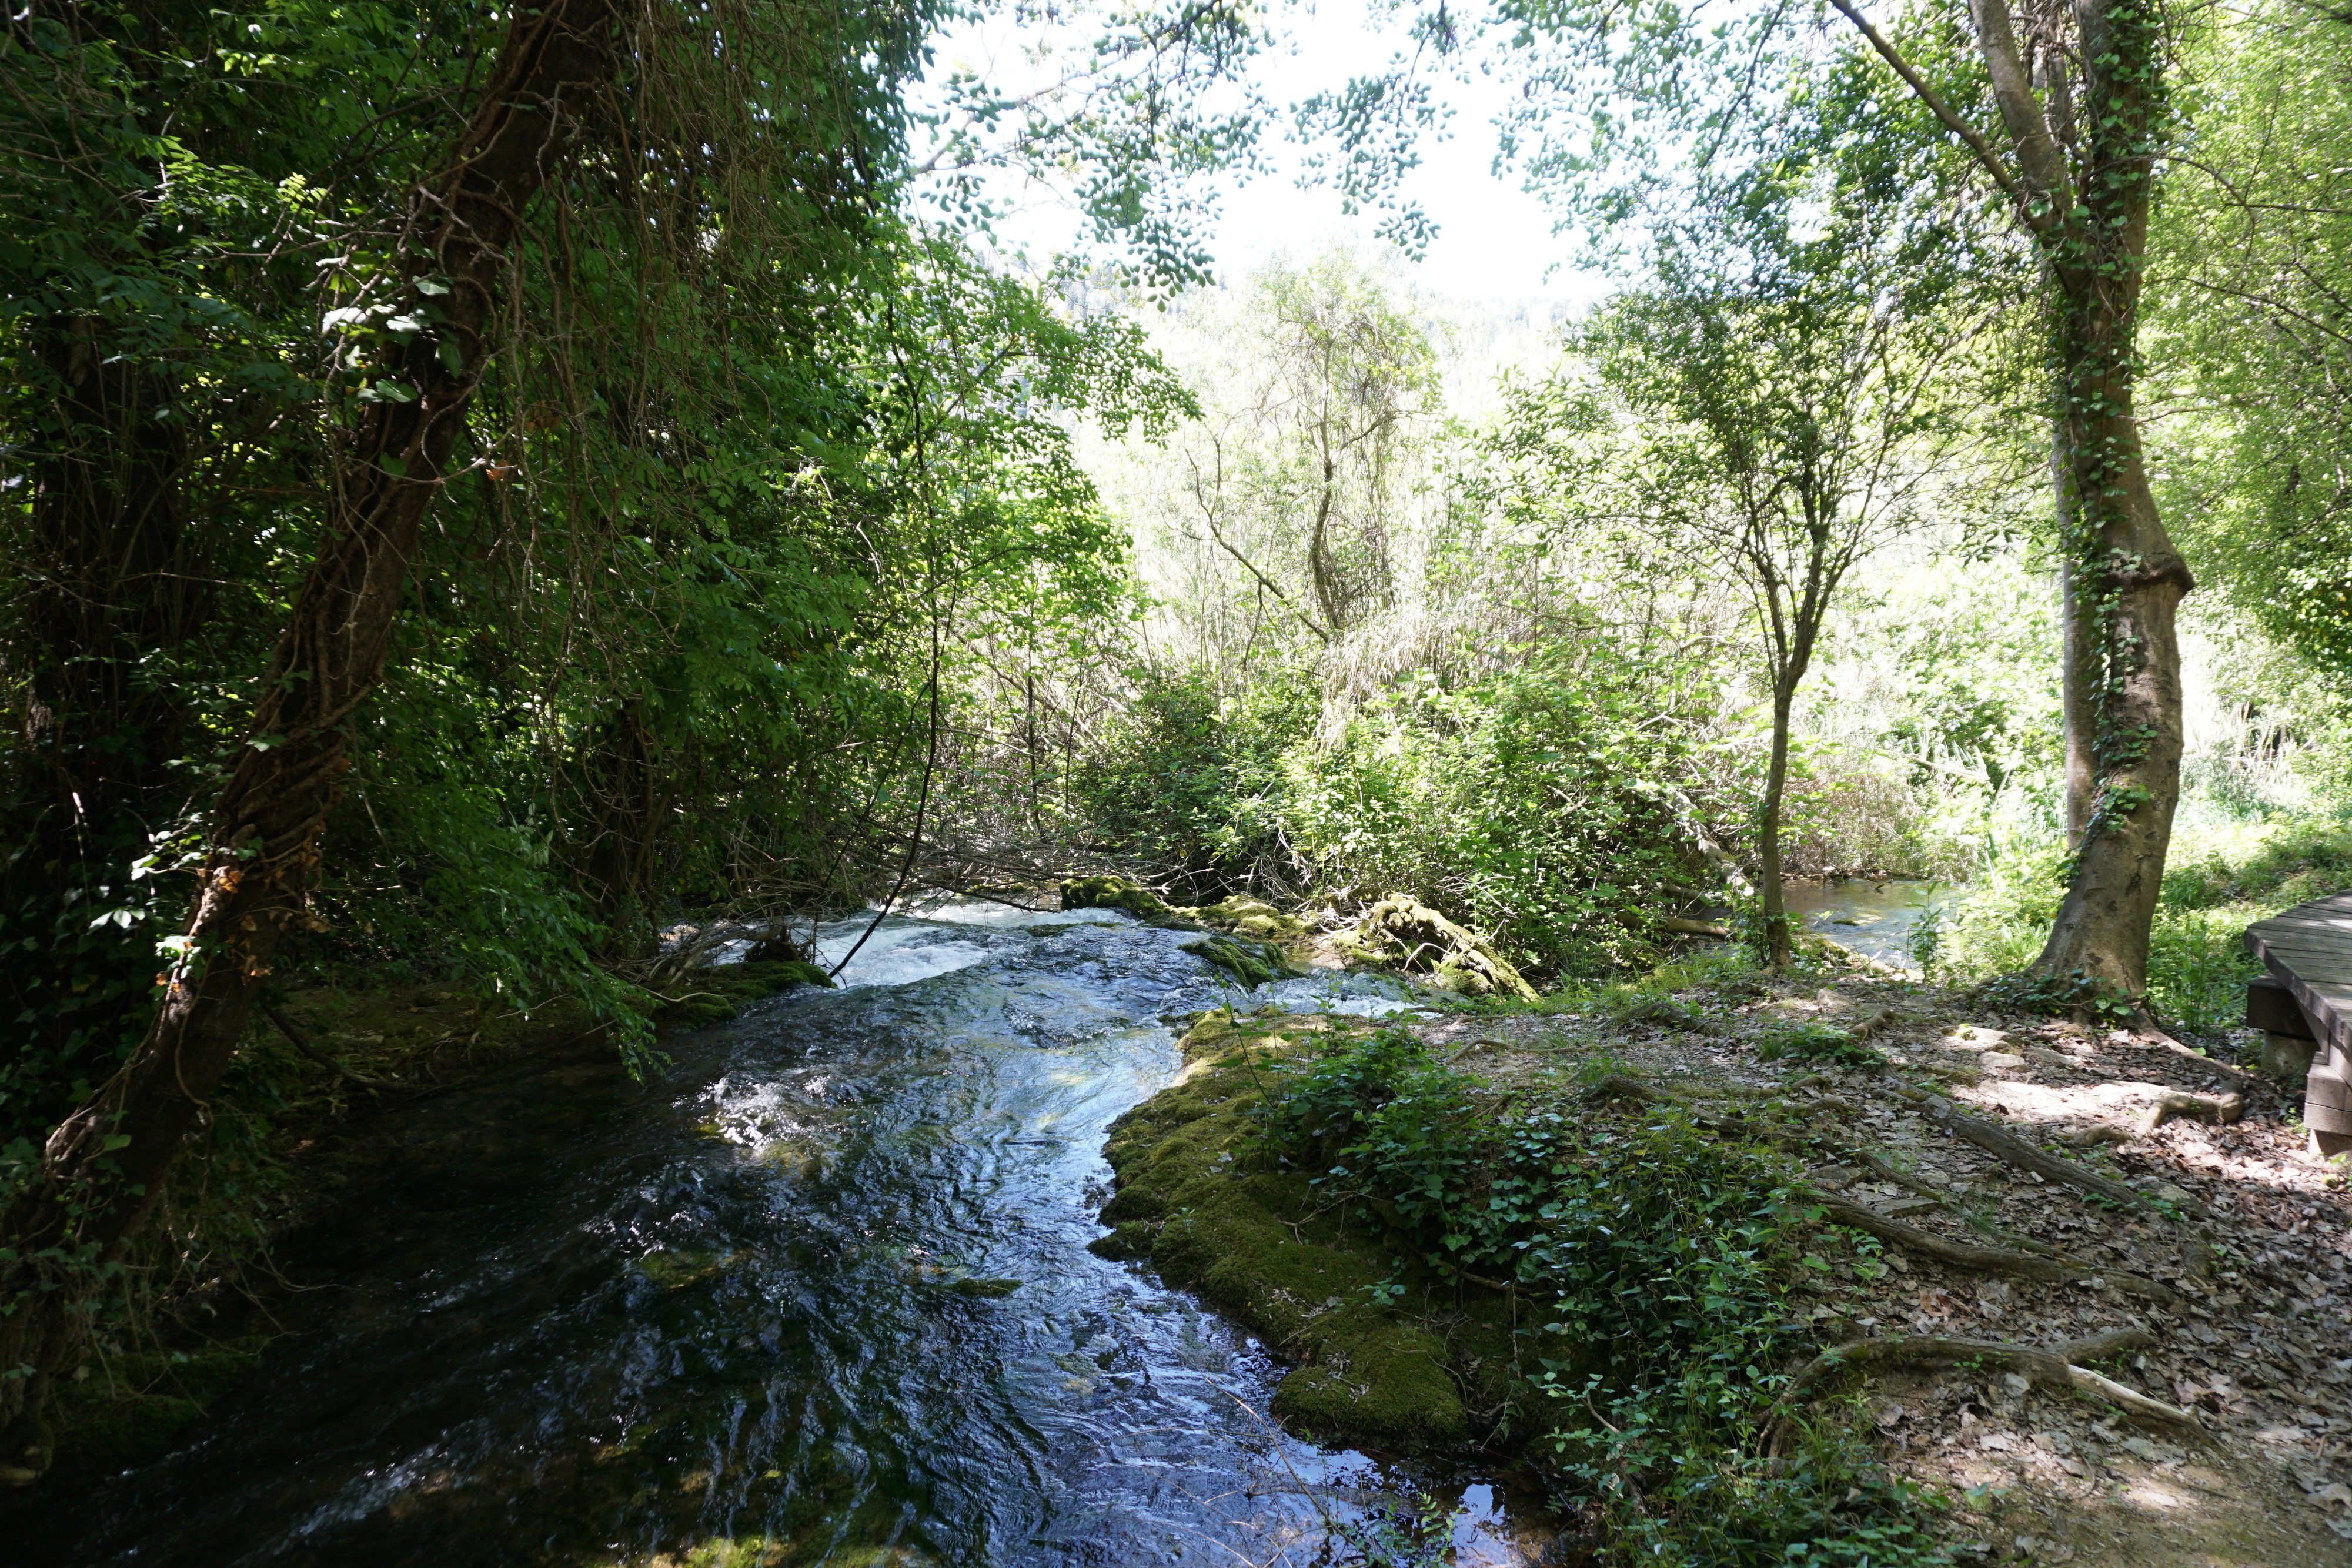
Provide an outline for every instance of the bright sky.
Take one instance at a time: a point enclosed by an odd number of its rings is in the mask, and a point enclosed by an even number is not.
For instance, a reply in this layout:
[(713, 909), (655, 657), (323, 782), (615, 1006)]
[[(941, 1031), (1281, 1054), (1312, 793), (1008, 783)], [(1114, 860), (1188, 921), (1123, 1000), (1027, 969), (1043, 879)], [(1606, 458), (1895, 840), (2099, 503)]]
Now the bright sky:
[[(1414, 275), (1425, 293), (1465, 300), (1563, 300), (1579, 307), (1602, 293), (1601, 279), (1554, 267), (1568, 257), (1571, 242), (1552, 233), (1552, 216), (1512, 173), (1494, 173), (1495, 117), (1507, 89), (1494, 78), (1460, 82), (1448, 76), (1437, 78), (1455, 110), (1443, 141), (1424, 141), (1421, 165), (1408, 174), (1403, 190), (1436, 221), (1438, 235)], [(1374, 246), (1379, 214), (1346, 214), (1331, 191), (1300, 188), (1301, 150), (1277, 138), (1264, 149), (1276, 172), (1226, 190), (1213, 248), (1223, 277), (1236, 281), (1275, 255), (1308, 255), (1337, 240)], [(1369, 28), (1363, 0), (1321, 0), (1312, 8), (1285, 14), (1293, 47), (1275, 50), (1256, 62), (1256, 86), (1278, 107), (1381, 68), (1405, 42), (1401, 27)], [(1040, 201), (999, 226), (1001, 238), (1041, 256), (1061, 247), (1075, 226), (1068, 209)], [(966, 34), (940, 50), (942, 63), (992, 61), (996, 71), (1018, 53), (1020, 36), (1000, 31), (992, 37)]]

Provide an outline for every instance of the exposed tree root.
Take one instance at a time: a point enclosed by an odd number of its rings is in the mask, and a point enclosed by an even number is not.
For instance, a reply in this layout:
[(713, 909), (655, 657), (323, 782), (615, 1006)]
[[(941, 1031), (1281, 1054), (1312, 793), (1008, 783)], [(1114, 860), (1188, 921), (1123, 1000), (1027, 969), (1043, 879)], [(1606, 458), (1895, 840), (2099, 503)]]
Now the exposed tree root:
[(367, 1076), (352, 1071), (319, 1050), (298, 1025), (294, 1024), (278, 1007), (266, 1009), (268, 1019), (301, 1055), (329, 1070), (343, 1079), (370, 1090), (405, 1090), (411, 1086), (405, 1083)]
[(1904, 1174), (1875, 1155), (1861, 1149), (1840, 1150), (1842, 1156), (1851, 1158), (1869, 1170), (1879, 1179), (1899, 1186), (1917, 1196), (1942, 1205), (1946, 1203), (1948, 1193)]
[(2057, 1134), (2054, 1141), (2080, 1149), (2090, 1149), (2110, 1144), (2119, 1145), (2126, 1145), (2134, 1141), (2133, 1133), (2106, 1124), (2101, 1123), (2072, 1133)]
[[(1939, 1096), (1921, 1095), (1920, 1102), (1929, 1119), (1950, 1134), (1982, 1149), (2009, 1165), (2095, 1194), (2127, 1208), (2157, 1208), (2153, 1199), (2137, 1190), (2036, 1147), (1993, 1124), (1962, 1114)], [(2212, 1211), (2193, 1200), (2179, 1206), (2205, 1219), (2219, 1218)]]
[(2242, 1117), (2245, 1102), (2242, 1092), (2215, 1097), (2176, 1092), (2164, 1094), (2142, 1115), (2137, 1126), (2137, 1136), (2146, 1137), (2175, 1117), (2192, 1119), (2214, 1124), (2232, 1124)]
[[(1933, 1200), (1969, 1227), (2023, 1252), (2071, 1262), (2064, 1253), (2036, 1239), (2006, 1229), (1951, 1204), (1949, 1193), (1906, 1176), (1873, 1153), (1816, 1136), (1815, 1145), (1837, 1159), (1864, 1166), (1879, 1179), (1898, 1185), (1923, 1197)], [(2086, 1273), (2101, 1272), (2088, 1264), (2080, 1264)]]
[(2154, 1343), (2154, 1336), (2142, 1329), (2124, 1329), (2044, 1348), (1999, 1342), (1930, 1335), (1887, 1335), (1861, 1340), (1832, 1347), (1797, 1371), (1783, 1396), (1784, 1407), (1832, 1375), (1844, 1370), (1969, 1362), (2002, 1368), (2037, 1381), (2073, 1387), (2105, 1399), (2132, 1416), (2207, 1441), (2210, 1435), (2191, 1411), (2144, 1396), (2078, 1364)]
[(2248, 1087), (2262, 1087), (2265, 1082), (2255, 1073), (2209, 1058), (2189, 1048), (2162, 1030), (2151, 1028), (2143, 1031), (2150, 1042), (2192, 1061), (2200, 1070)]
[(1899, 1020), (1900, 1015), (1892, 1008), (1881, 1006), (1875, 1008), (1847, 1027), (1847, 1030), (1856, 1041), (1864, 1041), (1891, 1027)]
[(1657, 923), (1660, 929), (1666, 934), (1706, 937), (1727, 941), (1732, 935), (1727, 928), (1717, 923), (1689, 919), (1678, 916), (1661, 916)]
[(1637, 1078), (1623, 1073), (1610, 1073), (1591, 1082), (1582, 1091), (1582, 1098), (1590, 1103), (1615, 1099), (1645, 1104), (1673, 1103), (1673, 1097)]
[(2071, 1283), (2099, 1280), (2139, 1299), (2168, 1304), (2178, 1300), (2174, 1292), (2162, 1284), (2122, 1270), (2095, 1270), (2054, 1259), (1977, 1246), (1946, 1238), (1897, 1221), (1865, 1206), (1829, 1194), (1807, 1193), (1804, 1200), (1822, 1207), (1833, 1222), (1853, 1227), (1885, 1241), (1957, 1267), (1980, 1272), (2000, 1273), (2047, 1283)]

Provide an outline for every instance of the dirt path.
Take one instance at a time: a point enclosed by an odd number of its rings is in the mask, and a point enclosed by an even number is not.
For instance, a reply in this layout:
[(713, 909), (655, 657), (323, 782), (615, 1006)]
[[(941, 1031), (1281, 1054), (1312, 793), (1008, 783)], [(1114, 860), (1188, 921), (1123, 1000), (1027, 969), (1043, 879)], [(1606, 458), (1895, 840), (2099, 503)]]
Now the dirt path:
[[(1702, 1115), (1729, 1117), (1786, 1149), (1809, 1186), (1952, 1242), (2062, 1254), (2080, 1277), (2058, 1284), (1952, 1267), (1903, 1243), (1885, 1246), (1820, 1229), (1816, 1281), (1797, 1301), (1829, 1344), (1895, 1334), (1949, 1336), (2040, 1346), (2137, 1327), (2153, 1342), (2099, 1365), (2130, 1390), (2195, 1413), (2190, 1429), (2126, 1416), (2104, 1399), (1993, 1369), (1895, 1369), (1862, 1388), (1893, 1470), (1958, 1498), (1957, 1519), (1980, 1560), (2144, 1568), (2308, 1568), (2352, 1562), (2352, 1199), (2340, 1171), (2306, 1155), (2277, 1085), (2149, 1039), (1970, 1012), (1950, 993), (1897, 982), (1860, 980), (1696, 989), (1644, 1018), (1452, 1019), (1428, 1026), (1432, 1042), (1461, 1066), (1499, 1081), (1591, 1075), (1612, 1067), (1667, 1089)], [(2161, 1202), (2128, 1207), (2022, 1169), (1948, 1132), (1951, 1113), (1993, 1126)], [(1797, 1058), (1764, 1061), (1759, 1046), (1811, 1021), (1860, 1029), (1885, 1068)], [(2183, 1093), (2243, 1113), (2226, 1125), (2177, 1118), (2147, 1130), (2149, 1108)]]

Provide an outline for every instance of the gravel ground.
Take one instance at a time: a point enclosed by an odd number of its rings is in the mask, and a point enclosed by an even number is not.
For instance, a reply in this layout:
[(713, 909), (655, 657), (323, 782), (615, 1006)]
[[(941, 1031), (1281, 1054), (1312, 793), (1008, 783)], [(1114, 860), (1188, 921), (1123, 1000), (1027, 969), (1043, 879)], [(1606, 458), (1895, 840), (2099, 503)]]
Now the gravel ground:
[[(1502, 1085), (1622, 1071), (1780, 1145), (1809, 1185), (1952, 1242), (2059, 1254), (2078, 1277), (2060, 1284), (1950, 1265), (1910, 1246), (1821, 1248), (1827, 1267), (1801, 1300), (1826, 1345), (1896, 1334), (1954, 1336), (2039, 1347), (2136, 1327), (2153, 1342), (2097, 1364), (2116, 1384), (2193, 1414), (2193, 1427), (2125, 1413), (2105, 1398), (1998, 1370), (1893, 1366), (1867, 1387), (1890, 1468), (1959, 1498), (1958, 1520), (1977, 1559), (2142, 1568), (2290, 1568), (2352, 1563), (2352, 1200), (2342, 1170), (2308, 1155), (2291, 1117), (2300, 1102), (2276, 1083), (2152, 1037), (1971, 1012), (1958, 993), (1874, 978), (1735, 985), (1683, 993), (1647, 1018), (1449, 1018), (1424, 1027), (1440, 1053)], [(1938, 1124), (1946, 1105), (2158, 1200), (2129, 1209), (1996, 1158)], [(1885, 1070), (1759, 1058), (1755, 1041), (1766, 1030), (1814, 1019), (1862, 1030), (1890, 1063)], [(2149, 1130), (2149, 1109), (2184, 1092), (2240, 1113), (2233, 1123), (2172, 1118)]]

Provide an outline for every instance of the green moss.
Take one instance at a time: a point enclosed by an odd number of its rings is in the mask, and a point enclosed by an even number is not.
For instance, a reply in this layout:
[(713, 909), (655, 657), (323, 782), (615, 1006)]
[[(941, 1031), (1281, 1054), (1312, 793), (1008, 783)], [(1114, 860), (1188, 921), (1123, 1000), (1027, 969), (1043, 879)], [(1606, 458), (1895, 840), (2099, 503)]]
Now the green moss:
[(1173, 914), (1173, 910), (1149, 889), (1129, 878), (1106, 875), (1066, 879), (1059, 885), (1063, 909), (1069, 910), (1087, 908), (1112, 908), (1124, 910), (1143, 917)]
[(1213, 936), (1185, 945), (1182, 950), (1202, 957), (1213, 966), (1234, 976), (1243, 986), (1253, 987), (1305, 973), (1275, 948), (1265, 945), (1223, 936)]
[(212, 1403), (253, 1374), (265, 1339), (255, 1338), (189, 1352), (146, 1352), (119, 1355), (89, 1366), (82, 1381), (64, 1384), (49, 1417), (49, 1469), (58, 1475), (107, 1473), (147, 1463), (168, 1450), (175, 1437)]
[(1187, 909), (1184, 913), (1215, 929), (1267, 942), (1300, 940), (1309, 934), (1305, 923), (1263, 902), (1235, 894), (1213, 904)]
[(636, 1259), (635, 1266), (656, 1287), (667, 1292), (683, 1290), (718, 1276), (733, 1260), (734, 1254), (700, 1249), (680, 1249), (652, 1252)]
[(1066, 911), (1088, 908), (1119, 909), (1133, 915), (1145, 924), (1166, 928), (1204, 931), (1208, 928), (1169, 905), (1150, 889), (1129, 878), (1107, 875), (1067, 879), (1059, 885), (1063, 910)]
[(784, 960), (744, 964), (736, 967), (747, 978), (764, 987), (767, 993), (780, 992), (803, 984), (832, 988), (835, 983), (830, 974), (821, 966), (807, 961)]
[(1391, 893), (1373, 904), (1354, 927), (1333, 937), (1333, 947), (1353, 962), (1429, 975), (1437, 986), (1470, 998), (1507, 998), (1528, 1003), (1540, 999), (1533, 987), (1483, 938), (1439, 912), (1404, 894)]
[(1261, 1158), (1251, 1113), (1267, 1082), (1307, 1041), (1351, 1021), (1320, 1018), (1201, 1014), (1183, 1041), (1189, 1065), (1179, 1082), (1114, 1124), (1106, 1150), (1118, 1181), (1102, 1218), (1116, 1228), (1094, 1249), (1106, 1257), (1149, 1259), (1168, 1282), (1187, 1286), (1257, 1333), (1272, 1350), (1297, 1363), (1276, 1393), (1274, 1414), (1299, 1428), (1325, 1437), (1398, 1447), (1460, 1443), (1499, 1412), (1508, 1396), (1512, 1345), (1507, 1304), (1499, 1295), (1465, 1301), (1452, 1288), (1402, 1307), (1382, 1288), (1400, 1273), (1395, 1239), (1376, 1220), (1336, 1212), (1305, 1173), (1275, 1168)]
[(740, 1015), (745, 1004), (805, 985), (830, 987), (835, 983), (824, 967), (796, 959), (742, 963), (693, 970), (680, 981), (674, 998), (656, 998), (653, 1017), (674, 1027), (697, 1028), (728, 1021)]

